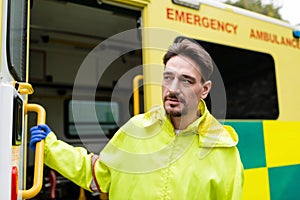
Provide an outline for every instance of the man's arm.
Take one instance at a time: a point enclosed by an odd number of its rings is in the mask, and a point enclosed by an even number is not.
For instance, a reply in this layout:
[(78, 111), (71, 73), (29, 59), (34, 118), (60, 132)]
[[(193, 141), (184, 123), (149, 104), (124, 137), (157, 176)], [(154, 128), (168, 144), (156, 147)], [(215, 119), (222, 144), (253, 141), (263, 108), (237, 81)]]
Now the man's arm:
[(103, 164), (99, 161), (98, 156), (93, 154), (89, 154), (85, 148), (79, 147), (74, 147), (62, 141), (58, 140), (56, 136), (46, 124), (35, 126), (30, 129), (31, 135), (30, 145), (31, 149), (35, 150), (36, 143), (44, 139), (45, 139), (44, 157), (44, 161), (46, 165), (60, 173), (61, 175), (70, 180), (81, 187), (87, 190), (95, 192), (101, 192), (98, 181), (101, 179), (101, 182), (104, 186), (105, 190), (108, 190), (110, 181), (110, 176), (109, 169)]
[(88, 154), (86, 149), (79, 147), (74, 147), (62, 141), (58, 140), (52, 131), (45, 139), (44, 160), (45, 164), (58, 172), (63, 176), (83, 188), (87, 190), (91, 191), (90, 185), (92, 180), (92, 158), (93, 154)]

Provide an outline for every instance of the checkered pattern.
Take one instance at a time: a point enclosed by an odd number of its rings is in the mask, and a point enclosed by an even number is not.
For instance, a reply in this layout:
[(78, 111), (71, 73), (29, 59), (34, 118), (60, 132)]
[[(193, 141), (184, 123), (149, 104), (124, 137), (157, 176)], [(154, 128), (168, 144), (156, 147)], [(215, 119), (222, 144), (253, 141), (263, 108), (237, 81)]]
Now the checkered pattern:
[(239, 136), (239, 142), (238, 146), (245, 169), (245, 181), (243, 199), (247, 199), (251, 200), (256, 199), (269, 200), (267, 199), (278, 200), (287, 200), (300, 199), (299, 181), (300, 179), (300, 122), (259, 121), (250, 121), (246, 122), (236, 121), (229, 121), (225, 123), (235, 128)]

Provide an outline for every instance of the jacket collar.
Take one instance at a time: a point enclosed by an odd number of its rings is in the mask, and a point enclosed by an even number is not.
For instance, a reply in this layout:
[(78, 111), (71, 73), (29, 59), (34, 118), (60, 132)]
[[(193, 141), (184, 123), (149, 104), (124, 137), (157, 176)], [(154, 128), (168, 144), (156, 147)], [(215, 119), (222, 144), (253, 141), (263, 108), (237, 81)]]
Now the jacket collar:
[[(198, 141), (199, 147), (230, 147), (235, 146), (238, 142), (238, 135), (232, 127), (223, 125), (216, 119), (211, 115), (206, 106), (204, 100), (200, 100), (198, 107), (199, 112), (201, 116), (197, 120), (192, 123), (185, 129), (181, 131), (181, 134), (187, 133), (194, 133), (198, 135)], [(165, 124), (170, 131), (174, 133), (174, 128), (170, 121), (170, 120), (162, 106), (157, 106), (152, 108), (149, 112), (145, 113), (143, 123), (143, 127), (149, 127), (158, 122), (161, 124)]]
[(204, 101), (202, 100), (201, 100), (198, 107), (200, 114), (201, 112), (201, 116), (199, 119), (200, 121), (198, 125), (198, 129), (197, 133), (199, 136), (199, 146), (206, 147), (230, 147), (235, 146), (238, 142), (238, 136), (234, 129), (232, 127), (223, 125), (216, 119), (211, 115), (206, 106)]

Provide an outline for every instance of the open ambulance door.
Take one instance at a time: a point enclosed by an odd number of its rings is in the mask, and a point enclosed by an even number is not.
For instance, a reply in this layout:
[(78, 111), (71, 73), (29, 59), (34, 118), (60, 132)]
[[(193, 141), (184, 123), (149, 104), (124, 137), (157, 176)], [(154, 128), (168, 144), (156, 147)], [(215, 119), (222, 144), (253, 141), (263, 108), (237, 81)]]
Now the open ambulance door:
[(38, 123), (45, 123), (45, 111), (40, 105), (27, 104), (27, 95), (32, 94), (33, 90), (30, 84), (27, 83), (28, 49), (28, 24), (29, 2), (25, 0), (20, 2), (15, 0), (3, 0), (0, 5), (1, 15), (1, 30), (0, 37), (1, 41), (0, 90), (0, 158), (1, 162), (0, 167), (0, 184), (1, 186), (0, 199), (9, 199), (13, 200), (33, 198), (40, 190), (42, 185), (43, 161), (43, 141), (38, 144), (36, 153), (35, 174), (34, 184), (30, 189), (26, 190), (26, 165), (27, 149), (26, 120), (27, 112), (38, 112)]

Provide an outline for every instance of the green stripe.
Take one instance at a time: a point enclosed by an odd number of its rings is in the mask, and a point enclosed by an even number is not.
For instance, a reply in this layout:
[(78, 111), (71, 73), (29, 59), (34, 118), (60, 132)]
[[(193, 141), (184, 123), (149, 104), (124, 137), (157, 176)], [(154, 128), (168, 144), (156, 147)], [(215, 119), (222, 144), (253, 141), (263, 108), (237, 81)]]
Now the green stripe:
[(268, 169), (269, 175), (270, 191), (270, 195), (272, 200), (289, 200), (300, 199), (300, 191), (299, 187), (300, 173), (300, 165), (293, 165), (289, 166), (279, 167), (270, 168)]
[(235, 129), (238, 134), (239, 138), (239, 142), (237, 146), (240, 152), (241, 158), (242, 161), (245, 169), (264, 167), (266, 166), (265, 150), (264, 145), (264, 140), (262, 123), (261, 121), (249, 122), (242, 122), (226, 121), (225, 124), (231, 126)]

